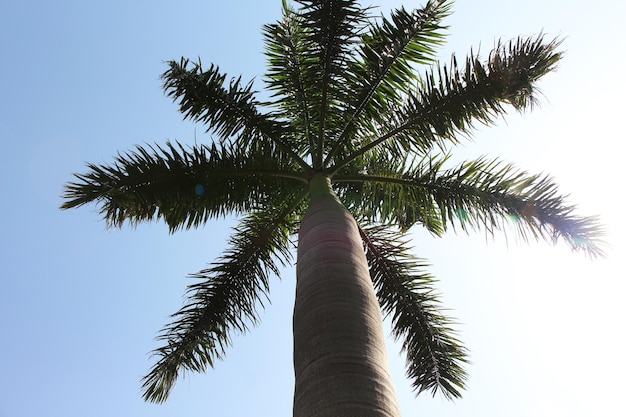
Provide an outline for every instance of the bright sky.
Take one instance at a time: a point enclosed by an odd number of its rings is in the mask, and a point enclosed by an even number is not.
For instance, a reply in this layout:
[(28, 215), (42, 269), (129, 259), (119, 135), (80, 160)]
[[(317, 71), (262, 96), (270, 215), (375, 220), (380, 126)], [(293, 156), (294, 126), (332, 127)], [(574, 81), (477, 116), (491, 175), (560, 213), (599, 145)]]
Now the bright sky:
[[(159, 79), (165, 60), (200, 56), (204, 63), (215, 62), (231, 75), (260, 80), (264, 70), (260, 27), (279, 18), (281, 1), (112, 1), (104, 2), (3, 0), (0, 6), (0, 139), (3, 150), (0, 154), (0, 327), (0, 417), (221, 416), (290, 416), (292, 400), (291, 323), (295, 270), (285, 270), (281, 281), (275, 279), (271, 304), (262, 315), (262, 324), (244, 337), (236, 337), (225, 359), (206, 375), (189, 375), (178, 383), (166, 405), (145, 404), (140, 397), (140, 379), (153, 364), (147, 353), (156, 347), (155, 335), (182, 304), (187, 274), (195, 272), (220, 255), (232, 221), (214, 222), (199, 230), (169, 235), (162, 223), (108, 231), (93, 206), (68, 212), (58, 211), (62, 186), (88, 162), (106, 163), (118, 152), (145, 143), (209, 141), (202, 129), (182, 121), (173, 104), (162, 93)], [(442, 416), (577, 417), (622, 415), (624, 386), (625, 244), (623, 184), (616, 173), (623, 162), (623, 82), (626, 3), (613, 1), (480, 0), (458, 2), (449, 21), (451, 36), (440, 57), (447, 62), (452, 51), (464, 58), (471, 45), (486, 55), (496, 39), (539, 33), (563, 37), (566, 55), (557, 72), (546, 77), (540, 85), (545, 96), (542, 107), (523, 115), (512, 113), (496, 128), (482, 130), (459, 150), (462, 156), (496, 155), (530, 171), (551, 173), (584, 215), (599, 214), (607, 228), (608, 260), (591, 261), (561, 245), (521, 244), (510, 238), (486, 239), (481, 232), (436, 240), (418, 230), (413, 236), (416, 253), (431, 260), (447, 308), (460, 322), (461, 337), (472, 353), (469, 386), (464, 398), (453, 403), (424, 394), (416, 400), (405, 377), (398, 346), (390, 343), (389, 356), (404, 416)], [(386, 1), (382, 11), (402, 3), (409, 8), (422, 2)]]

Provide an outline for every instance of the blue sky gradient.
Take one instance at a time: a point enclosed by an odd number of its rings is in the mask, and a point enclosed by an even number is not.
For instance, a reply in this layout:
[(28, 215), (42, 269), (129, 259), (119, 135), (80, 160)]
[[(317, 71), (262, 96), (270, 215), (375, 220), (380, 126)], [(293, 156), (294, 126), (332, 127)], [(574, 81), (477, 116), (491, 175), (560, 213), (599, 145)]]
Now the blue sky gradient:
[[(62, 185), (72, 179), (71, 173), (85, 171), (85, 162), (109, 163), (118, 151), (131, 150), (134, 145), (179, 140), (184, 143), (210, 142), (202, 127), (184, 121), (159, 86), (166, 61), (184, 56), (215, 64), (231, 75), (255, 80), (261, 90), (264, 65), (261, 26), (280, 17), (281, 1), (112, 1), (104, 2), (3, 0), (0, 4), (0, 192), (0, 417), (221, 416), (290, 416), (292, 403), (291, 324), (295, 274), (291, 267), (273, 281), (272, 302), (261, 315), (262, 324), (243, 337), (235, 336), (225, 359), (205, 375), (188, 375), (179, 381), (166, 405), (146, 404), (140, 397), (140, 379), (153, 364), (148, 353), (159, 345), (153, 339), (182, 303), (188, 275), (219, 257), (234, 221), (229, 219), (173, 235), (160, 223), (107, 230), (95, 206), (60, 212)], [(458, 1), (448, 22), (451, 33), (440, 57), (446, 62), (454, 51), (462, 59), (472, 46), (485, 57), (496, 40), (545, 32), (548, 37), (561, 36), (566, 54), (558, 70), (539, 84), (545, 96), (540, 107), (525, 115), (512, 112), (494, 128), (482, 128), (459, 148), (458, 157), (498, 156), (532, 172), (550, 172), (584, 215), (600, 215), (607, 229), (608, 260), (591, 261), (561, 245), (517, 242), (513, 234), (492, 239), (479, 232), (436, 240), (420, 229), (413, 232), (415, 253), (431, 261), (446, 306), (459, 321), (460, 335), (472, 353), (469, 388), (463, 399), (453, 402), (425, 394), (415, 399), (406, 380), (398, 345), (390, 341), (389, 356), (404, 416), (620, 416), (623, 411), (625, 261), (623, 182), (617, 171), (623, 164), (623, 109), (626, 38), (626, 3), (610, 1)], [(388, 1), (379, 9), (382, 13), (403, 3), (408, 8), (422, 4), (414, 1)]]

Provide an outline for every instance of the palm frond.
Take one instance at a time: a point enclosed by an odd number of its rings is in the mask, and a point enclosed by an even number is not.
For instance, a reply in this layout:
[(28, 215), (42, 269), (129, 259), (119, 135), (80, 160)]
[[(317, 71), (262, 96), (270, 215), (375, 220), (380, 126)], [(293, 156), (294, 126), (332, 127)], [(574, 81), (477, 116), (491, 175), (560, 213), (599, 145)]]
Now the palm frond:
[(442, 140), (457, 143), (456, 134), (466, 135), (471, 133), (475, 123), (492, 124), (497, 117), (505, 113), (504, 104), (511, 104), (516, 110), (523, 110), (527, 105), (536, 102), (535, 84), (540, 78), (554, 69), (563, 54), (557, 51), (560, 44), (559, 39), (545, 43), (541, 34), (536, 38), (522, 38), (509, 42), (508, 47), (499, 42), (484, 65), (480, 61), (480, 57), (471, 54), (466, 59), (464, 68), (459, 68), (453, 56), (449, 69), (444, 65), (436, 68), (437, 76), (432, 72), (426, 74), (422, 90), (417, 94), (411, 95), (405, 106), (399, 113), (399, 118), (404, 121), (406, 128), (399, 137), (407, 141), (405, 147), (411, 146), (426, 149)]
[(173, 231), (181, 227), (197, 227), (212, 218), (248, 211), (256, 207), (266, 196), (276, 194), (280, 189), (283, 196), (297, 192), (304, 188), (282, 154), (267, 144), (257, 142), (257, 149), (245, 152), (226, 143), (219, 147), (215, 145), (186, 148), (179, 144), (168, 143), (165, 147), (138, 147), (135, 151), (119, 155), (112, 165), (87, 165), (90, 171), (85, 174), (74, 174), (78, 181), (66, 184), (64, 209), (80, 206), (93, 201), (101, 203), (101, 212), (109, 225), (120, 227), (126, 220), (135, 223), (163, 218)]
[(241, 147), (245, 147), (256, 140), (267, 140), (271, 141), (281, 148), (283, 152), (287, 153), (303, 168), (309, 168), (306, 163), (283, 139), (285, 126), (270, 115), (259, 113), (260, 104), (256, 99), (252, 90), (252, 82), (243, 85), (241, 78), (233, 78), (226, 87), (226, 75), (221, 73), (218, 67), (214, 65), (205, 70), (200, 63), (190, 64), (189, 59), (183, 58), (179, 61), (169, 61), (169, 68), (162, 76), (165, 91), (174, 101), (178, 101), (180, 111), (184, 118), (203, 123), (208, 126), (207, 131), (213, 132), (223, 141), (231, 140), (236, 138)]
[(465, 386), (466, 372), (462, 366), (468, 362), (467, 351), (461, 344), (451, 326), (454, 322), (440, 314), (439, 299), (433, 288), (434, 278), (424, 271), (427, 266), (422, 260), (412, 257), (406, 243), (386, 227), (373, 227), (361, 231), (370, 268), (370, 273), (383, 311), (391, 318), (394, 338), (402, 341), (402, 348), (407, 357), (407, 374), (418, 394), (429, 389), (433, 395), (439, 390), (448, 398), (458, 398)]
[(164, 329), (158, 339), (166, 344), (153, 352), (159, 359), (143, 380), (144, 399), (154, 402), (162, 402), (166, 400), (179, 375), (182, 370), (203, 371), (223, 356), (226, 348), (230, 345), (232, 332), (246, 332), (250, 323), (258, 323), (257, 308), (268, 297), (270, 273), (279, 276), (279, 265), (285, 265), (291, 258), (289, 236), (294, 226), (294, 210), (302, 202), (303, 194), (288, 205), (251, 214), (241, 222), (230, 239), (230, 247), (220, 259), (208, 268), (191, 276), (204, 280), (188, 287), (189, 298), (186, 305), (173, 315), (174, 321)]
[[(416, 224), (421, 225), (435, 235), (440, 236), (444, 233), (446, 226), (432, 195), (417, 187), (406, 187), (413, 173), (409, 168), (411, 164), (407, 157), (403, 158), (396, 158), (387, 153), (372, 151), (364, 158), (354, 162), (344, 169), (345, 173), (335, 175), (333, 179), (337, 193), (348, 208), (359, 218), (374, 223), (393, 224), (404, 231)], [(438, 159), (434, 158), (428, 159), (428, 166), (425, 160), (420, 166), (422, 172), (439, 172), (446, 161), (446, 157)]]
[(580, 250), (592, 256), (603, 256), (601, 245), (598, 239), (602, 232), (596, 218), (578, 216), (574, 214), (576, 208), (566, 202), (567, 196), (559, 194), (556, 184), (546, 175), (532, 175), (496, 160), (481, 159), (464, 163), (453, 169), (443, 169), (445, 159), (426, 158), (403, 172), (394, 170), (399, 168), (388, 161), (387, 167), (378, 163), (378, 169), (359, 175), (336, 176), (334, 181), (361, 184), (363, 200), (351, 200), (352, 209), (355, 213), (379, 218), (405, 228), (428, 220), (431, 224), (424, 224), (435, 233), (440, 234), (450, 226), (459, 225), (463, 230), (484, 228), (490, 233), (509, 230), (511, 225), (523, 239), (543, 239), (555, 242), (562, 239), (574, 250)]
[(560, 44), (559, 39), (544, 43), (544, 35), (535, 38), (519, 39), (504, 46), (500, 42), (483, 65), (478, 57), (471, 54), (467, 57), (464, 68), (460, 68), (453, 56), (450, 69), (444, 65), (426, 73), (418, 91), (411, 94), (403, 105), (392, 108), (375, 122), (371, 131), (363, 133), (363, 146), (352, 154), (336, 164), (335, 172), (353, 160), (379, 146), (399, 158), (409, 153), (422, 157), (436, 145), (444, 149), (450, 144), (459, 143), (459, 136), (469, 136), (473, 131), (475, 123), (490, 124), (506, 112), (504, 104), (510, 104), (518, 110), (522, 110), (536, 101), (536, 82), (544, 75), (554, 69), (562, 55), (557, 49)]
[(560, 194), (557, 185), (549, 176), (528, 174), (509, 164), (504, 164), (497, 160), (480, 159), (464, 163), (458, 167), (430, 176), (431, 180), (413, 178), (417, 182), (423, 182), (426, 187), (430, 189), (434, 199), (441, 212), (444, 223), (459, 224), (462, 229), (483, 227), (492, 234), (496, 230), (505, 230), (511, 224), (525, 241), (530, 238), (550, 240), (555, 243), (562, 238), (573, 250), (580, 250), (591, 256), (604, 256), (599, 239), (603, 232), (597, 218), (575, 215), (576, 207), (566, 202), (568, 196)]
[(269, 68), (265, 78), (269, 89), (274, 92), (274, 102), (268, 104), (280, 111), (279, 117), (289, 120), (292, 128), (290, 134), (294, 136), (292, 142), (303, 152), (307, 151), (311, 154), (315, 148), (313, 136), (318, 121), (313, 119), (311, 115), (312, 99), (317, 95), (314, 80), (310, 79), (310, 73), (308, 69), (311, 65), (311, 58), (307, 53), (306, 31), (301, 25), (302, 18), (284, 3), (283, 12), (283, 19), (274, 24), (264, 25), (264, 34)]
[(447, 1), (430, 1), (422, 8), (409, 12), (402, 7), (392, 12), (389, 19), (383, 17), (381, 22), (371, 21), (368, 29), (361, 37), (361, 41), (355, 52), (355, 59), (350, 63), (347, 74), (346, 90), (351, 92), (346, 98), (346, 122), (343, 130), (326, 159), (328, 162), (340, 147), (345, 145), (345, 140), (351, 140), (360, 118), (365, 123), (387, 112), (390, 103), (398, 103), (403, 100), (417, 80), (417, 73), (413, 67), (414, 64), (430, 64), (435, 60), (435, 47), (443, 43), (443, 36), (441, 21), (448, 15), (451, 4)]
[(243, 133), (248, 136), (259, 135), (261, 130), (270, 122), (258, 112), (259, 103), (255, 99), (251, 82), (244, 85), (240, 77), (231, 79), (227, 84), (226, 74), (221, 73), (217, 66), (211, 65), (208, 69), (204, 69), (200, 63), (190, 63), (188, 59), (183, 58), (179, 61), (168, 61), (169, 69), (162, 76), (164, 90), (174, 101), (178, 101), (180, 111), (185, 117), (197, 122), (203, 123), (223, 140), (229, 139), (239, 133)]
[(306, 80), (314, 87), (315, 97), (312, 98), (312, 116), (316, 121), (318, 132), (315, 132), (315, 149), (313, 163), (314, 168), (322, 168), (324, 149), (326, 138), (333, 131), (339, 129), (342, 111), (337, 105), (345, 99), (342, 95), (347, 58), (351, 52), (352, 45), (360, 31), (367, 22), (367, 10), (360, 7), (357, 1), (351, 0), (296, 0), (300, 5), (301, 26), (307, 34), (306, 38), (307, 58), (308, 63)]

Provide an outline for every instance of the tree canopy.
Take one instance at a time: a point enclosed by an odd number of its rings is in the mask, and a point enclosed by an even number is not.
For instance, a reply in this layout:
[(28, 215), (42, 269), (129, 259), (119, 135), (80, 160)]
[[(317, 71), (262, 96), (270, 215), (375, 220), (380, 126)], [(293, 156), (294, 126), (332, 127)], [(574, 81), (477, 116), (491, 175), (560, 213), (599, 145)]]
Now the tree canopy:
[(449, 229), (499, 231), (513, 230), (524, 239), (563, 240), (574, 249), (595, 257), (602, 254), (597, 239), (601, 231), (596, 219), (578, 216), (549, 176), (530, 174), (502, 161), (485, 157), (452, 166), (447, 162), (453, 147), (472, 135), (477, 124), (492, 125), (509, 109), (524, 111), (537, 102), (537, 80), (555, 69), (562, 56), (559, 39), (547, 40), (543, 34), (498, 43), (485, 58), (471, 53), (462, 61), (453, 56), (448, 63), (441, 63), (435, 54), (446, 38), (444, 22), (453, 2), (431, 0), (418, 10), (395, 9), (386, 18), (352, 0), (326, 1), (297, 0), (298, 9), (284, 1), (282, 20), (263, 27), (268, 65), (264, 80), (269, 99), (261, 101), (253, 83), (221, 73), (220, 67), (182, 59), (169, 62), (162, 79), (165, 92), (175, 102), (184, 118), (205, 125), (213, 143), (187, 146), (178, 143), (138, 146), (135, 150), (119, 154), (112, 164), (88, 164), (88, 170), (66, 186), (64, 209), (98, 202), (103, 217), (111, 227), (162, 219), (172, 231), (202, 226), (211, 220), (235, 215), (241, 218), (221, 258), (193, 276), (200, 280), (189, 287), (188, 301), (159, 336), (164, 345), (155, 351), (157, 362), (144, 380), (145, 399), (164, 402), (181, 370), (203, 371), (223, 356), (234, 332), (244, 332), (259, 321), (257, 309), (269, 296), (269, 277), (291, 261), (292, 238), (307, 207), (309, 181), (316, 175), (327, 175), (340, 199), (357, 221), (382, 311), (391, 319), (394, 335), (400, 340), (407, 357), (407, 373), (417, 392), (428, 390), (453, 398), (460, 396), (466, 379), (467, 352), (452, 328), (453, 321), (442, 314), (433, 278), (427, 271), (427, 262), (411, 253), (406, 232), (418, 225), (441, 237)]

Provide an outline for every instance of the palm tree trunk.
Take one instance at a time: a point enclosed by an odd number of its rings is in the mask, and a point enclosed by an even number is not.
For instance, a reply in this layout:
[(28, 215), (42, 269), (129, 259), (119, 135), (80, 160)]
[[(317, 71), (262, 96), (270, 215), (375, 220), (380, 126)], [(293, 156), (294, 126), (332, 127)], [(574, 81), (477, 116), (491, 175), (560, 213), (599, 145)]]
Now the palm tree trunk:
[(380, 309), (369, 274), (368, 266), (355, 219), (332, 192), (329, 178), (319, 175), (312, 179), (310, 186), (310, 206), (301, 224), (298, 247), (296, 299), (293, 318), (295, 383), (294, 406), (294, 417), (384, 417), (399, 417), (400, 413), (389, 370)]

